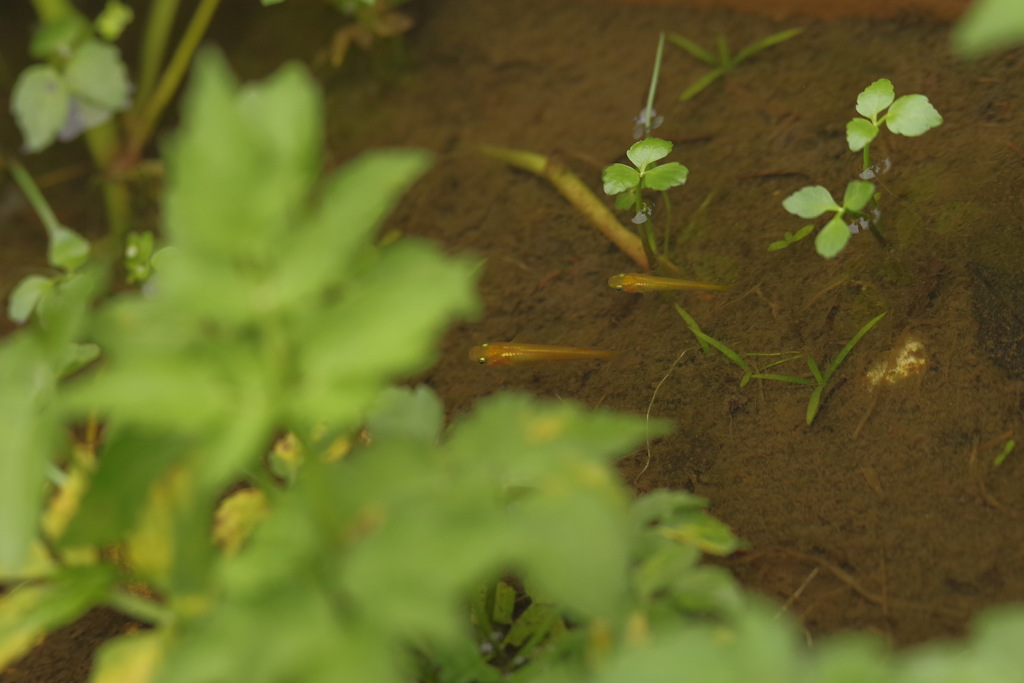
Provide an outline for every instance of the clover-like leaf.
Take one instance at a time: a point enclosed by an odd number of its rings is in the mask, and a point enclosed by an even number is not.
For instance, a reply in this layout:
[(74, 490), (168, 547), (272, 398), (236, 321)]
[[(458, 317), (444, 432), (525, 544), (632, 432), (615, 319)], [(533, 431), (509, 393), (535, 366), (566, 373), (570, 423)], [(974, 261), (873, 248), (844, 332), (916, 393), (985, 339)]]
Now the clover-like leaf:
[(872, 198), (876, 187), (870, 182), (861, 180), (854, 180), (849, 183), (845, 191), (843, 203), (843, 207), (846, 209), (859, 212)]
[(848, 145), (851, 151), (859, 151), (872, 142), (878, 134), (879, 130), (877, 126), (864, 118), (856, 117), (847, 122), (846, 133)]
[(606, 194), (613, 195), (619, 194), (637, 186), (640, 181), (640, 175), (637, 170), (621, 163), (615, 163), (605, 168), (602, 174), (603, 187)]
[(866, 118), (875, 121), (878, 114), (894, 102), (894, 89), (892, 83), (887, 79), (883, 78), (874, 82), (858, 95), (856, 107), (856, 111)]
[(660, 191), (684, 184), (688, 176), (688, 168), (676, 162), (672, 162), (652, 168), (643, 174), (643, 183), (645, 187)]
[(838, 211), (842, 208), (836, 203), (827, 189), (822, 186), (805, 186), (788, 197), (783, 202), (783, 207), (790, 213), (806, 219), (815, 218), (828, 211)]
[(673, 146), (671, 142), (658, 138), (647, 138), (634, 143), (627, 152), (627, 156), (632, 163), (639, 169), (643, 170), (647, 165), (663, 158), (671, 152)]
[(943, 122), (943, 118), (930, 102), (926, 96), (919, 94), (912, 94), (899, 97), (892, 105), (885, 118), (885, 124), (891, 132), (906, 136), (918, 136), (939, 125)]
[(820, 230), (815, 239), (815, 244), (818, 254), (825, 258), (833, 258), (844, 249), (850, 238), (849, 228), (841, 216), (837, 215)]

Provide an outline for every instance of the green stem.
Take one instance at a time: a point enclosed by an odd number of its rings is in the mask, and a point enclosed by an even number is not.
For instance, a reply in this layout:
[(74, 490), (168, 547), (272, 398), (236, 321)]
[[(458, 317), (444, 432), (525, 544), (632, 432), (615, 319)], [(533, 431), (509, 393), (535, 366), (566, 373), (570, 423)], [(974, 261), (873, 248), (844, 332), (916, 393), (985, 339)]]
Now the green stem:
[(870, 165), (870, 144), (865, 144), (862, 152), (863, 168), (862, 170), (865, 171), (869, 169)]
[(57, 218), (45, 197), (34, 180), (20, 162), (14, 159), (8, 159), (7, 164), (11, 174), (47, 231), (48, 236), (52, 237), (63, 226)]
[(153, 0), (149, 12), (141, 49), (139, 73), (139, 88), (136, 94), (136, 110), (149, 100), (155, 86), (159, 71), (164, 62), (168, 40), (181, 0)]
[(127, 155), (130, 160), (141, 158), (141, 150), (149, 140), (160, 117), (180, 85), (187, 71), (193, 55), (204, 35), (221, 0), (200, 0), (200, 4), (196, 9), (185, 31), (152, 96), (142, 105), (139, 118), (134, 121), (129, 136)]

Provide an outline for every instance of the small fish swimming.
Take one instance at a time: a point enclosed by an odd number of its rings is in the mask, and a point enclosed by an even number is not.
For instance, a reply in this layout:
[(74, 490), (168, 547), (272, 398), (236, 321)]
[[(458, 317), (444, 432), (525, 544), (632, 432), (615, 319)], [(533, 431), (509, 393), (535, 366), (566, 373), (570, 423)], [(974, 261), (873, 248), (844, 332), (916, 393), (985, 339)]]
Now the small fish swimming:
[(590, 348), (508, 342), (494, 342), (471, 347), (469, 354), (470, 359), (482, 365), (508, 365), (540, 361), (583, 359), (592, 359), (611, 360), (618, 352)]
[(656, 291), (679, 290), (712, 290), (719, 291), (728, 289), (727, 286), (703, 282), (685, 280), (639, 273), (624, 273), (610, 277), (607, 284), (616, 290), (634, 293), (647, 293)]

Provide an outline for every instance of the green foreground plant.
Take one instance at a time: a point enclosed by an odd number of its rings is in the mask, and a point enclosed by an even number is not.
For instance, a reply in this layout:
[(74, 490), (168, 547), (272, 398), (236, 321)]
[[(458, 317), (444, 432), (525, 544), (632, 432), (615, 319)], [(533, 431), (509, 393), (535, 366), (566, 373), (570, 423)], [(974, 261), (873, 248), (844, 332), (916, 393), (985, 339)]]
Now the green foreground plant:
[[(812, 391), (805, 415), (806, 424), (810, 427), (819, 411), (824, 391), (837, 369), (865, 334), (887, 314), (881, 313), (864, 325), (826, 366), (824, 372), (812, 357), (806, 355), (806, 362), (811, 373), (810, 378), (772, 373), (766, 373), (762, 370), (798, 359), (803, 355), (797, 352), (781, 352), (741, 354), (703, 332), (695, 320), (679, 304), (674, 304), (676, 310), (697, 339), (703, 351), (708, 355), (713, 347), (744, 371), (740, 381), (740, 387), (745, 386), (751, 379), (759, 379), (779, 381), (811, 387)], [(743, 355), (750, 356), (786, 356), (762, 368), (755, 368), (744, 359)]]
[(677, 34), (670, 34), (668, 39), (695, 58), (712, 67), (712, 70), (700, 78), (683, 91), (678, 99), (685, 101), (693, 98), (719, 78), (733, 70), (741, 63), (758, 52), (788, 40), (802, 32), (803, 28), (790, 28), (765, 37), (747, 46), (734, 55), (731, 54), (726, 38), (720, 34), (717, 39), (717, 54), (712, 53), (694, 42)]

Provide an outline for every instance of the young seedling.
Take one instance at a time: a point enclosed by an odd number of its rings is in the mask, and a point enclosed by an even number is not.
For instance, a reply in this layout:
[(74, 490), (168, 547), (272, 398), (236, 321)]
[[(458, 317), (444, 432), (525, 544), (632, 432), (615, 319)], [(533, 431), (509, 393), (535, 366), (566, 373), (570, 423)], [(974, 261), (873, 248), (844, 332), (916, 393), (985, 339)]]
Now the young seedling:
[(863, 151), (863, 170), (868, 171), (871, 165), (870, 158), (870, 144), (878, 136), (882, 122), (893, 133), (910, 137), (918, 136), (940, 125), (944, 120), (925, 95), (917, 94), (904, 95), (895, 99), (893, 84), (887, 79), (883, 78), (874, 82), (858, 95), (856, 109), (862, 117), (855, 117), (848, 122), (846, 129), (848, 145), (851, 151)]
[[(788, 197), (783, 201), (783, 207), (790, 213), (806, 219), (816, 218), (828, 212), (834, 212), (833, 216), (818, 233), (815, 239), (815, 244), (818, 254), (826, 258), (833, 258), (845, 247), (850, 238), (851, 229), (847, 222), (850, 216), (856, 219), (868, 218), (862, 211), (874, 194), (874, 185), (868, 181), (854, 180), (847, 185), (842, 204), (837, 204), (827, 189), (820, 185), (803, 187)], [(798, 231), (795, 236), (787, 234), (784, 240), (775, 242), (769, 246), (769, 250), (781, 249), (806, 236), (813, 230), (813, 223)], [(885, 241), (875, 227), (873, 221), (866, 220), (866, 225), (883, 245)]]
[[(632, 222), (637, 225), (643, 239), (643, 245), (650, 261), (655, 262), (659, 250), (650, 221), (654, 206), (643, 199), (643, 190), (650, 189), (664, 192), (672, 187), (684, 185), (688, 176), (688, 168), (677, 162), (670, 162), (660, 165), (656, 163), (671, 152), (673, 146), (671, 142), (658, 138), (646, 138), (633, 144), (627, 152), (627, 157), (633, 166), (616, 163), (605, 168), (602, 175), (603, 186), (606, 194), (616, 196), (615, 207), (620, 210), (632, 208), (634, 212)], [(660, 253), (664, 254), (668, 247), (668, 234), (667, 229)]]
[(728, 44), (724, 36), (719, 35), (717, 40), (718, 54), (714, 54), (691, 41), (677, 34), (670, 34), (669, 39), (695, 58), (711, 66), (712, 70), (690, 85), (680, 96), (681, 102), (691, 99), (720, 77), (731, 71), (749, 57), (767, 48), (786, 41), (802, 32), (802, 28), (792, 28), (768, 36), (742, 49), (734, 55), (730, 54)]

